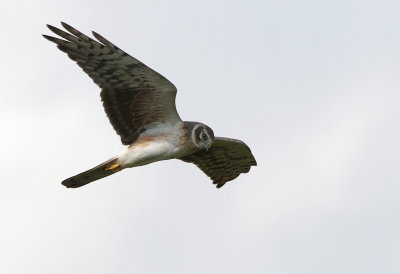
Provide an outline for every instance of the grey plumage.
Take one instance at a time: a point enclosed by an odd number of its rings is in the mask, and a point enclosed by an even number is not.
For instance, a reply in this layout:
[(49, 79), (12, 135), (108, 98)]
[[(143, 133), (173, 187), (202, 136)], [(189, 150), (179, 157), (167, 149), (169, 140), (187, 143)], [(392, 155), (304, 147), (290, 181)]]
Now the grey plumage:
[(249, 172), (251, 166), (256, 166), (257, 164), (253, 156), (249, 147), (243, 141), (228, 138), (216, 137), (213, 145), (208, 152), (201, 150), (192, 154), (179, 158), (180, 160), (194, 164), (200, 168), (203, 172), (211, 178), (218, 188), (222, 187), (225, 183), (238, 177), (241, 173), (245, 173)]
[(255, 166), (256, 162), (248, 146), (242, 141), (214, 136), (213, 130), (203, 123), (195, 122), (183, 122), (178, 114), (175, 104), (176, 88), (172, 83), (163, 76), (128, 54), (94, 31), (93, 34), (97, 41), (85, 35), (67, 24), (61, 23), (68, 32), (49, 25), (50, 30), (65, 40), (46, 35), (44, 37), (54, 43), (83, 69), (89, 76), (101, 89), (100, 94), (105, 111), (114, 129), (121, 138), (122, 144), (129, 145), (125, 152), (91, 169), (67, 179), (61, 183), (66, 186), (74, 188), (79, 187), (117, 172), (125, 168), (143, 165), (158, 161), (176, 158), (196, 165), (213, 180), (217, 187), (223, 186), (226, 182), (234, 179), (242, 173), (248, 172), (251, 166)]
[[(101, 89), (101, 97), (105, 111), (111, 123), (124, 145), (129, 145), (137, 139), (144, 126), (156, 122), (163, 122), (173, 124), (181, 120), (175, 108), (176, 87), (164, 77), (133, 57), (129, 55), (95, 32), (92, 32), (101, 43), (92, 39), (65, 23), (61, 23), (63, 27), (68, 30), (71, 34), (52, 26), (48, 25), (49, 29), (66, 40), (59, 39), (48, 35), (42, 35), (47, 39), (57, 44), (58, 48), (67, 53), (69, 57), (77, 63)], [(148, 110), (151, 105), (151, 111)]]
[(69, 188), (77, 188), (85, 185), (89, 183), (103, 178), (113, 174), (121, 170), (113, 170), (108, 168), (117, 163), (118, 159), (117, 157), (114, 157), (95, 167), (84, 172), (78, 174), (62, 181), (62, 185), (63, 185)]

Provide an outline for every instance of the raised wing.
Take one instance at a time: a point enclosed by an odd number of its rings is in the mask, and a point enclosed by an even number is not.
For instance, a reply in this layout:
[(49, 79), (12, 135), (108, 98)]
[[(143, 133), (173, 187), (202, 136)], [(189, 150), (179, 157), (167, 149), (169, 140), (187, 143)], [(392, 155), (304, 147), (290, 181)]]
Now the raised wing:
[(50, 30), (64, 39), (43, 35), (47, 39), (57, 44), (58, 48), (64, 52), (82, 68), (101, 89), (101, 96), (105, 111), (115, 131), (119, 134), (124, 145), (130, 144), (137, 139), (138, 135), (143, 131), (145, 126), (155, 122), (161, 123), (174, 124), (181, 120), (175, 107), (176, 88), (171, 82), (161, 75), (126, 53), (95, 32), (92, 33), (98, 41), (92, 39), (65, 23), (61, 23), (68, 33), (53, 26), (47, 25)]
[(228, 138), (216, 137), (213, 145), (208, 152), (203, 150), (187, 156), (178, 159), (197, 165), (205, 174), (211, 178), (218, 188), (222, 187), (225, 183), (238, 177), (242, 173), (246, 173), (250, 171), (251, 166), (256, 166), (257, 164), (255, 159), (251, 152), (250, 148), (242, 141)]

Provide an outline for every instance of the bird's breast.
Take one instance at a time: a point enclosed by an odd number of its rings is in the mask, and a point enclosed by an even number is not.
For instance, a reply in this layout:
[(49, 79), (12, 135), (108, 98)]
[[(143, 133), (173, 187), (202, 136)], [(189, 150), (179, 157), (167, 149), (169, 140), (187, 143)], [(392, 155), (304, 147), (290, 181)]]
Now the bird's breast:
[(119, 157), (119, 162), (122, 167), (132, 167), (144, 165), (154, 162), (164, 160), (180, 157), (185, 154), (185, 147), (179, 140), (179, 138), (169, 138), (172, 136), (159, 136), (155, 137), (144, 137), (137, 140), (126, 149)]

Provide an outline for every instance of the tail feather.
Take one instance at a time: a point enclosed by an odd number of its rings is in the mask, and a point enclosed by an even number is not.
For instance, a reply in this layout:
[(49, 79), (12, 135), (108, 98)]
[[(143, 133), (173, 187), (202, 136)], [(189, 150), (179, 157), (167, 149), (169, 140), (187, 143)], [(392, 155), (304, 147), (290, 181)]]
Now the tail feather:
[(93, 168), (81, 173), (71, 177), (62, 181), (62, 185), (66, 186), (68, 188), (77, 188), (85, 185), (92, 182), (108, 176), (113, 174), (122, 170), (122, 169), (118, 163), (117, 164), (118, 158), (114, 157), (99, 165)]

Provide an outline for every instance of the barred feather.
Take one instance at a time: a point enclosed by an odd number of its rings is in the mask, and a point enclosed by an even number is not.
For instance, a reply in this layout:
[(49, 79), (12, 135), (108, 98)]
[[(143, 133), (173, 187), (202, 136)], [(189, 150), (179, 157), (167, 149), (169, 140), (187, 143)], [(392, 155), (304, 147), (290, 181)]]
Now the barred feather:
[(251, 152), (250, 148), (243, 142), (239, 140), (220, 137), (216, 137), (213, 145), (210, 150), (206, 152), (203, 150), (193, 154), (178, 159), (187, 162), (192, 163), (199, 167), (205, 174), (211, 178), (218, 188), (222, 187), (227, 182), (233, 180), (238, 177), (242, 173), (246, 173), (250, 171), (251, 166), (256, 166), (257, 164), (255, 159)]
[(65, 53), (80, 66), (101, 89), (100, 93), (105, 111), (112, 125), (121, 138), (121, 142), (125, 145), (129, 145), (135, 141), (145, 126), (155, 122), (173, 125), (181, 120), (175, 107), (176, 87), (164, 77), (125, 52), (95, 32), (92, 33), (100, 42), (94, 40), (67, 24), (62, 22), (62, 25), (68, 32), (62, 30), (50, 25), (47, 27), (53, 32), (65, 40), (46, 35), (42, 35), (48, 40), (57, 44), (58, 48)]

